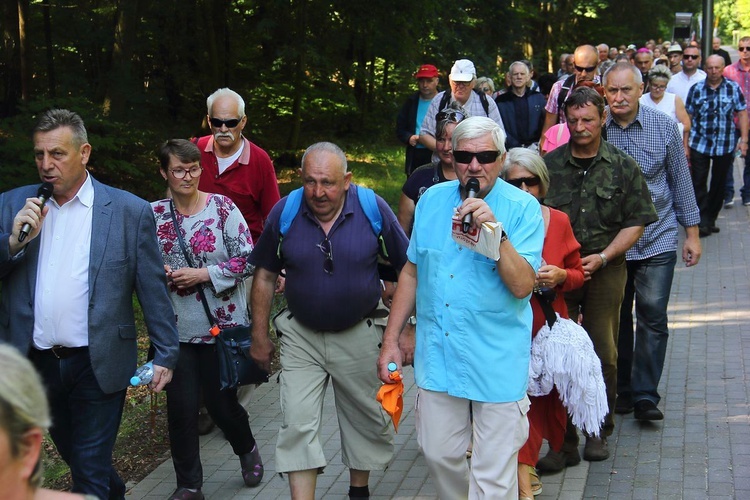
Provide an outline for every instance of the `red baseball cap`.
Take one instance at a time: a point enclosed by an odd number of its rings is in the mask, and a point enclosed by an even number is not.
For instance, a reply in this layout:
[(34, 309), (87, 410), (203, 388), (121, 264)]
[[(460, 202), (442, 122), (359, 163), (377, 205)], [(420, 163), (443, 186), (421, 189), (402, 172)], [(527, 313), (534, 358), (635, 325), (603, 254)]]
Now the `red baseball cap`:
[(419, 70), (413, 76), (418, 79), (421, 78), (432, 78), (440, 76), (438, 70), (434, 65), (427, 64), (420, 66)]

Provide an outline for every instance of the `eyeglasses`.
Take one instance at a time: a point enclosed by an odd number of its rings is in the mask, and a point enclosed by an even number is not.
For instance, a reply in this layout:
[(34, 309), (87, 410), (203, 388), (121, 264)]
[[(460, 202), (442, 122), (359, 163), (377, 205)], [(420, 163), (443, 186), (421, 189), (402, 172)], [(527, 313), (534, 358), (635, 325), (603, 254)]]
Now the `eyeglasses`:
[(683, 58), (686, 59), (692, 59), (694, 60), (699, 58), (701, 56), (697, 55), (687, 54), (683, 54)]
[(739, 46), (737, 50), (741, 52), (747, 51), (750, 50), (750, 46)]
[(451, 80), (452, 83), (457, 87), (466, 87), (471, 85), (472, 83), (472, 81), (465, 82), (461, 81), (455, 81)]
[(581, 72), (587, 72), (589, 73), (595, 71), (597, 67), (597, 65), (585, 67), (574, 65), (576, 71)]
[(183, 169), (170, 169), (169, 171), (175, 179), (183, 179), (189, 173), (191, 178), (199, 177), (202, 173), (203, 169), (199, 166), (192, 166), (189, 170)]
[(454, 109), (447, 108), (441, 111), (436, 115), (436, 121), (442, 121), (446, 120), (454, 123), (458, 123), (464, 119), (465, 119), (465, 115), (461, 112)]
[(228, 128), (234, 128), (240, 123), (241, 119), (235, 119), (223, 120), (216, 118), (212, 117), (209, 121), (210, 121), (211, 125), (216, 128), (221, 128), (223, 124)]
[(540, 184), (540, 178), (535, 176), (531, 176), (533, 177), (528, 177), (512, 179), (507, 179), (506, 182), (520, 189), (523, 184), (524, 184), (528, 187), (536, 186)]
[(453, 150), (453, 156), (456, 162), (466, 164), (470, 164), (475, 157), (480, 164), (488, 164), (494, 162), (501, 153), (498, 151), (488, 151), (472, 152), (469, 151)]
[(332, 248), (330, 240), (326, 237), (322, 242), (317, 245), (320, 250), (325, 254), (326, 258), (325, 257), (323, 268), (325, 273), (332, 275), (333, 273), (333, 263)]
[(651, 90), (666, 90), (666, 85), (657, 85), (651, 84), (650, 87)]

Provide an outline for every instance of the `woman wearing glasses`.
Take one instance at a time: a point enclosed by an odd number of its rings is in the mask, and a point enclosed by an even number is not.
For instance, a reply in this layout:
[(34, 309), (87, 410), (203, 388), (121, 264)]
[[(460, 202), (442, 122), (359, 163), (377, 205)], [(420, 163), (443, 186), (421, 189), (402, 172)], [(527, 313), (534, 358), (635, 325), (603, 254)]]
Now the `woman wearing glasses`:
[[(575, 239), (568, 216), (563, 212), (541, 205), (545, 229), (545, 237), (542, 252), (542, 265), (537, 273), (535, 290), (531, 300), (533, 315), (532, 338), (544, 324), (545, 318), (540, 301), (545, 300), (537, 290), (552, 289), (557, 293), (551, 303), (554, 310), (564, 318), (569, 318), (563, 293), (581, 287), (585, 281), (579, 251), (580, 245)], [(569, 450), (561, 451), (567, 422), (566, 411), (559, 398), (557, 391), (553, 389), (547, 396), (531, 397), (531, 408), (528, 414), (529, 426), (529, 438), (519, 452), (518, 478), (520, 499), (530, 499), (541, 492), (541, 483), (535, 469), (538, 461), (543, 437), (548, 440), (551, 452), (561, 456)], [(514, 148), (508, 151), (501, 177), (507, 182), (531, 194), (541, 202), (547, 192), (549, 177), (545, 163), (537, 153), (524, 148)], [(578, 453), (576, 449), (566, 464), (578, 463), (581, 459), (574, 460)], [(567, 462), (563, 460), (563, 468)]]
[(640, 98), (640, 104), (654, 108), (665, 113), (677, 122), (679, 130), (683, 137), (683, 144), (687, 155), (689, 151), (689, 135), (691, 127), (691, 121), (682, 100), (678, 95), (666, 91), (667, 85), (672, 76), (671, 71), (666, 66), (660, 65), (655, 65), (648, 73), (649, 86), (650, 92), (643, 94)]
[[(254, 245), (247, 224), (237, 206), (226, 196), (198, 191), (198, 183), (202, 172), (199, 147), (187, 140), (173, 139), (165, 142), (159, 149), (160, 173), (166, 181), (172, 197), (152, 203), (158, 237), (180, 337), (180, 354), (171, 383), (166, 387), (170, 445), (177, 481), (177, 489), (169, 499), (204, 499), (201, 491), (203, 476), (199, 452), (198, 416), (199, 398), (202, 392), (205, 405), (214, 421), (224, 433), (240, 461), (243, 479), (247, 486), (257, 486), (263, 477), (263, 464), (244, 409), (238, 402), (236, 389), (220, 390), (218, 364), (214, 338), (209, 332), (211, 325), (197, 293), (198, 287), (202, 287), (211, 312), (221, 327), (248, 325), (249, 317), (244, 280), (253, 271), (248, 259)], [(181, 244), (176, 231), (180, 231), (186, 249)]]
[(436, 115), (436, 150), (439, 160), (422, 166), (416, 169), (403, 185), (398, 208), (398, 220), (408, 237), (411, 233), (415, 208), (419, 198), (430, 186), (449, 180), (453, 180), (457, 178), (453, 168), (452, 147), (451, 143), (453, 131), (458, 123), (467, 117), (467, 113), (458, 102), (454, 101)]

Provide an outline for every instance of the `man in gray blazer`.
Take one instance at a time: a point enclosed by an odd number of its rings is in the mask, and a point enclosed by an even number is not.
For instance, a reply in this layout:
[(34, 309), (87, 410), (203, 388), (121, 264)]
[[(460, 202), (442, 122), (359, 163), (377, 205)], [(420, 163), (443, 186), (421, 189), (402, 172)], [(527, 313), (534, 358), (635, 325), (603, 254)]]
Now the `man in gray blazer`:
[[(154, 352), (154, 378), (150, 385), (157, 393), (170, 381), (179, 351), (174, 314), (167, 292), (161, 255), (157, 244), (155, 224), (150, 205), (139, 197), (97, 182), (86, 170), (91, 150), (84, 123), (77, 114), (67, 110), (55, 109), (43, 113), (34, 131), (34, 156), (41, 180), (53, 184), (53, 195), (43, 207), (35, 185), (22, 187), (0, 194), (0, 341), (8, 342), (29, 356), (41, 374), (47, 388), (53, 420), (50, 432), (58, 450), (71, 469), (74, 491), (104, 498), (124, 498), (125, 486), (112, 465), (112, 452), (120, 423), (128, 382), (137, 364), (137, 348), (132, 296), (134, 290), (142, 307)], [(30, 230), (26, 238), (19, 237), (25, 224)]]

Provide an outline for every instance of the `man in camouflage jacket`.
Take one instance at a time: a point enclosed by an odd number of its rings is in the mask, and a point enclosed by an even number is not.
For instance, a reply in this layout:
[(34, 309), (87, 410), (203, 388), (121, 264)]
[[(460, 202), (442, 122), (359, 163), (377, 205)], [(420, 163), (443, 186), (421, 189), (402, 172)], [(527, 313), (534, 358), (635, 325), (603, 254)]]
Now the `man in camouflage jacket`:
[[(583, 326), (589, 334), (601, 363), (606, 386), (609, 410), (600, 437), (587, 436), (583, 458), (590, 461), (603, 460), (609, 457), (606, 438), (613, 433), (617, 378), (617, 339), (620, 309), (626, 278), (625, 252), (638, 240), (647, 225), (658, 219), (648, 188), (638, 165), (630, 156), (603, 140), (601, 134), (604, 121), (604, 99), (591, 88), (581, 87), (573, 91), (566, 103), (566, 119), (571, 136), (569, 144), (552, 151), (544, 157), (550, 176), (550, 187), (544, 203), (566, 213), (570, 218), (575, 236), (581, 245), (581, 254), (586, 281), (583, 287), (565, 295), (571, 319), (582, 314)], [(560, 453), (552, 452), (539, 461), (539, 467), (546, 472), (579, 463), (577, 432), (569, 423), (564, 444)]]

